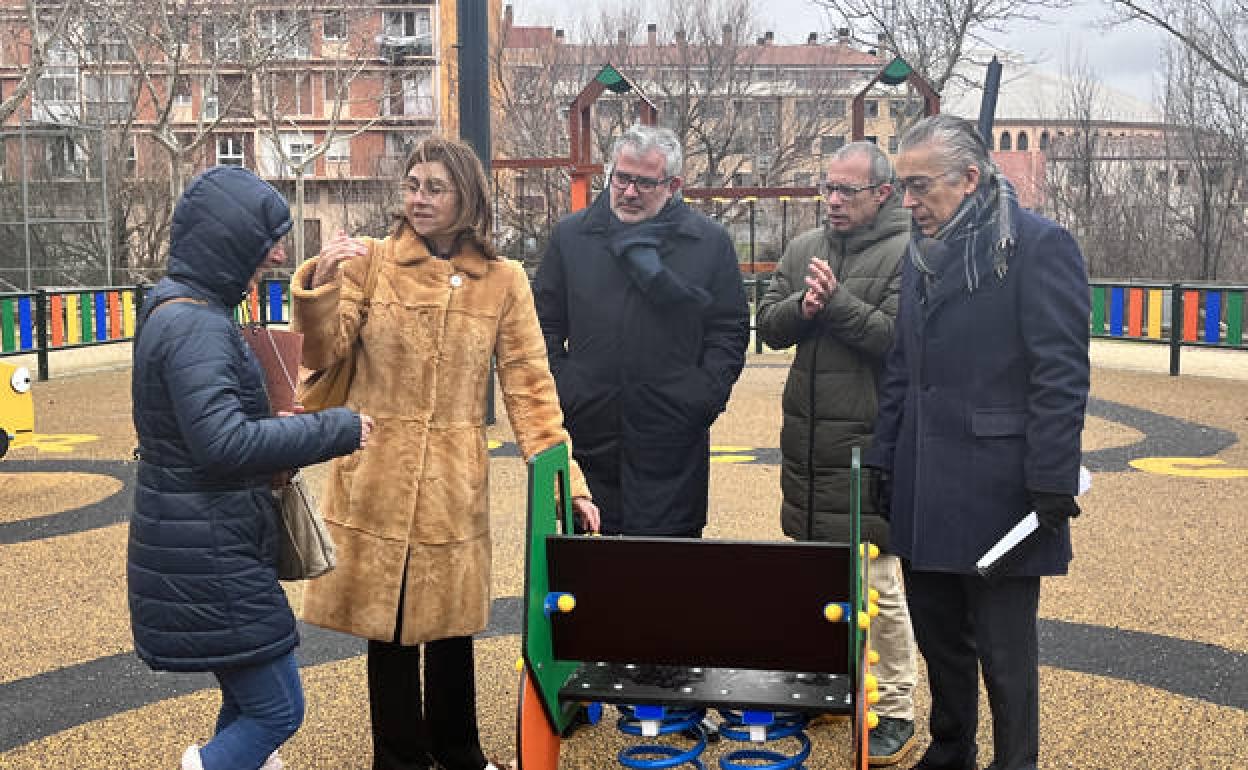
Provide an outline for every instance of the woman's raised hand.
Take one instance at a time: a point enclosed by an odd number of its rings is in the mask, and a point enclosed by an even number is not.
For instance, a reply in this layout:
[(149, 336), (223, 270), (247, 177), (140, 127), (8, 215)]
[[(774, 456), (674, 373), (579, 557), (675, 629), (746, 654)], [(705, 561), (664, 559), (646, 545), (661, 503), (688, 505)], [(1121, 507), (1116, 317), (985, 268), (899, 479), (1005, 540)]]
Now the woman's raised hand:
[(313, 273), (311, 281), (312, 285), (306, 288), (313, 289), (325, 284), (337, 280), (342, 262), (351, 258), (368, 255), (368, 247), (363, 241), (349, 236), (342, 230), (338, 230), (333, 238), (322, 250), (318, 256), (316, 268)]

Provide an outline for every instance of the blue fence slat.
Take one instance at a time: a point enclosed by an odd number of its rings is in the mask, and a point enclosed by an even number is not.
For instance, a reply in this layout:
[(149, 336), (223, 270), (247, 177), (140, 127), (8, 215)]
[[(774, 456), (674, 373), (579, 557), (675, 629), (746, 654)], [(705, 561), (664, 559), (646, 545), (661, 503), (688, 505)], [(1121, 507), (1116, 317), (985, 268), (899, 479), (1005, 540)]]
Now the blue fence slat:
[(1110, 332), (1112, 336), (1119, 337), (1123, 335), (1124, 302), (1125, 290), (1123, 287), (1113, 287), (1111, 290)]
[(108, 318), (108, 313), (106, 295), (101, 292), (94, 293), (95, 323), (95, 340), (102, 341), (109, 339), (107, 326)]
[(18, 317), (19, 343), (20, 349), (25, 350), (33, 349), (33, 321), (32, 302), (30, 297), (23, 297), (18, 299)]
[(1215, 291), (1205, 291), (1205, 325), (1204, 338), (1205, 342), (1216, 343), (1221, 341), (1220, 323), (1221, 317), (1221, 292)]
[(268, 284), (268, 321), (272, 323), (281, 323), (283, 320), (283, 288), (281, 283), (277, 281), (270, 281)]

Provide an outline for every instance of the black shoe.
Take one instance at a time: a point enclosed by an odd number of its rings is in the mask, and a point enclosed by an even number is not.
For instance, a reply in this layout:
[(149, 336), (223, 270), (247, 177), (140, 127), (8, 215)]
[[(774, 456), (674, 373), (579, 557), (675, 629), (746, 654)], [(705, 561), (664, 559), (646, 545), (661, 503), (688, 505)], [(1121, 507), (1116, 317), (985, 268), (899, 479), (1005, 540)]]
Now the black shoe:
[(871, 766), (886, 766), (895, 764), (903, 760), (915, 744), (915, 734), (913, 721), (898, 718), (881, 717), (877, 726), (870, 731), (868, 745), (868, 761)]

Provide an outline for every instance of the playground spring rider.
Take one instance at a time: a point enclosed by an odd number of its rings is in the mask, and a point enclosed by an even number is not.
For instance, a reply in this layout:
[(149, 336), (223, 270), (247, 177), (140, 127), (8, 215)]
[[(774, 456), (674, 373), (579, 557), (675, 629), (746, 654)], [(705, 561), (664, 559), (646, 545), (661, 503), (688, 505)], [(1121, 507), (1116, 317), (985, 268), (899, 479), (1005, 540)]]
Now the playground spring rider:
[[(730, 752), (719, 760), (722, 770), (800, 770), (812, 747), (803, 730), (810, 716), (827, 713), (852, 716), (854, 768), (867, 769), (867, 731), (878, 721), (867, 705), (878, 700), (877, 684), (868, 669), (870, 616), (878, 612), (867, 590), (867, 551), (860, 542), (860, 456), (853, 450), (850, 542), (845, 544), (574, 536), (567, 478), (567, 446), (561, 444), (535, 456), (529, 463), (528, 540), (517, 745), (520, 770), (557, 770), (561, 735), (582, 704), (616, 704), (623, 714), (617, 725), (623, 732), (645, 738), (676, 732), (698, 736), (690, 748), (644, 744), (620, 751), (618, 762), (629, 768), (705, 767), (700, 757), (708, 743), (699, 725), (708, 708), (717, 709), (725, 720), (719, 732), (725, 739), (751, 742), (756, 747)], [(722, 587), (691, 602), (672, 586), (709, 585)], [(786, 754), (761, 744), (795, 737), (797, 752)]]
[(34, 413), (30, 371), (25, 367), (17, 367), (0, 362), (0, 442), (0, 459), (6, 454), (11, 442), (17, 438), (18, 434), (34, 432)]

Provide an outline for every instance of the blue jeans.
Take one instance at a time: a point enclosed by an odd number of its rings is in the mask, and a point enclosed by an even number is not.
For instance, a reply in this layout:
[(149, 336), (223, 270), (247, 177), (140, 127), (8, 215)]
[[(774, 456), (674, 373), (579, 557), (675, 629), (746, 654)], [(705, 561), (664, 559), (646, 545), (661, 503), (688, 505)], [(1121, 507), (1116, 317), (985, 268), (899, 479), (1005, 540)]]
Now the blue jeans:
[(264, 764), (269, 755), (293, 735), (303, 721), (305, 703), (296, 661), (293, 652), (258, 665), (213, 671), (221, 687), (222, 701), (214, 738), (200, 749), (204, 770), (256, 770)]

